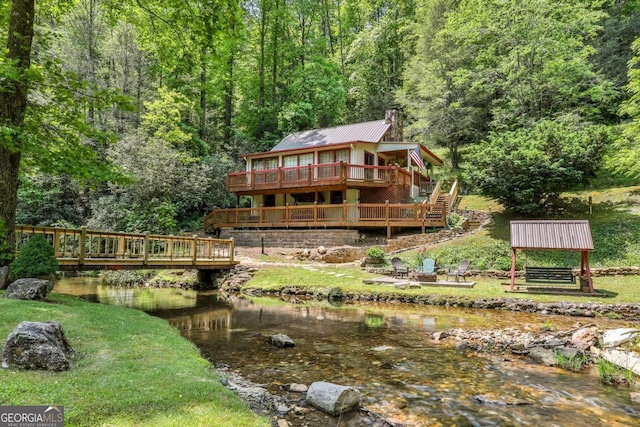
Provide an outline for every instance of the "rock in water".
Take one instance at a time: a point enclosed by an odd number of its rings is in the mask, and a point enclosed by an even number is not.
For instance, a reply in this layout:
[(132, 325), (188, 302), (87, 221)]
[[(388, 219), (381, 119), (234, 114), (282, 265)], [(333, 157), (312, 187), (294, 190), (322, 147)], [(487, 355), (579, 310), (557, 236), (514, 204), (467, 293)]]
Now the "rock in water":
[(317, 408), (334, 416), (351, 411), (359, 406), (361, 401), (361, 394), (356, 388), (339, 385), (327, 382), (313, 382), (308, 390), (306, 397), (307, 402)]
[(286, 347), (294, 347), (295, 345), (294, 341), (291, 338), (284, 334), (277, 334), (275, 335), (271, 335), (269, 338), (269, 342), (273, 345), (277, 347), (283, 348)]
[(15, 281), (10, 284), (7, 289), (5, 295), (7, 298), (23, 300), (44, 300), (48, 294), (53, 289), (54, 285), (52, 281), (33, 278), (23, 278)]
[(59, 371), (71, 369), (70, 359), (73, 355), (74, 351), (68, 342), (60, 323), (49, 321), (47, 322), (22, 322), (9, 334), (2, 353), (2, 368), (15, 367), (21, 369), (30, 369)]

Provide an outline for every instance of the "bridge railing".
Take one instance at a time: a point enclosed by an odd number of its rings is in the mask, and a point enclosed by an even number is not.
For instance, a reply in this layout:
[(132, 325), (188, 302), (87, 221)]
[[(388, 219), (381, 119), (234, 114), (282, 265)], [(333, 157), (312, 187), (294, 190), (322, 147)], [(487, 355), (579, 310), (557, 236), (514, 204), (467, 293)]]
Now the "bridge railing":
[(169, 266), (174, 265), (200, 267), (213, 262), (234, 263), (234, 244), (233, 240), (180, 236), (169, 236), (146, 233), (105, 232), (76, 228), (42, 227), (18, 225), (15, 229), (16, 235), (16, 252), (34, 234), (44, 235), (54, 248), (56, 257), (60, 265), (147, 265), (152, 266), (164, 265)]

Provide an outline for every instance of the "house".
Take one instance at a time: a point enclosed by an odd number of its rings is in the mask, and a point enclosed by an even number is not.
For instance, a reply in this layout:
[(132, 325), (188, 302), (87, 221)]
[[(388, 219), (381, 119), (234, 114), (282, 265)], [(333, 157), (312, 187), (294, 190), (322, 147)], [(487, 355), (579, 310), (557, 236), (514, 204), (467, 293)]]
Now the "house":
[(246, 171), (227, 174), (227, 188), (237, 196), (239, 206), (242, 195), (250, 197), (250, 208), (217, 209), (205, 218), (205, 230), (210, 231), (225, 227), (262, 228), (317, 227), (386, 227), (390, 236), (391, 227), (419, 227), (444, 226), (446, 212), (451, 200), (445, 195), (441, 195), (439, 182), (432, 178), (433, 168), (444, 162), (420, 143), (403, 141), (401, 116), (397, 110), (388, 110), (382, 120), (291, 133), (269, 151), (245, 155)]

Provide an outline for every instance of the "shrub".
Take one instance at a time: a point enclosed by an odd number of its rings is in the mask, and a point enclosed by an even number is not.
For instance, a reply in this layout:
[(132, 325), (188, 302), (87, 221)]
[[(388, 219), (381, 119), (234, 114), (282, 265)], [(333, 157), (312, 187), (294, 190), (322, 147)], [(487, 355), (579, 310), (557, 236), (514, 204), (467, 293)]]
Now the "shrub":
[(450, 228), (456, 228), (461, 227), (465, 219), (464, 217), (456, 213), (451, 213), (447, 215), (446, 219), (447, 227)]
[(384, 259), (385, 255), (385, 253), (381, 248), (377, 247), (372, 247), (367, 250), (366, 255), (368, 258), (375, 259)]
[(43, 235), (33, 235), (21, 248), (16, 258), (10, 265), (10, 278), (13, 280), (22, 278), (54, 275), (58, 272), (59, 268), (53, 248)]

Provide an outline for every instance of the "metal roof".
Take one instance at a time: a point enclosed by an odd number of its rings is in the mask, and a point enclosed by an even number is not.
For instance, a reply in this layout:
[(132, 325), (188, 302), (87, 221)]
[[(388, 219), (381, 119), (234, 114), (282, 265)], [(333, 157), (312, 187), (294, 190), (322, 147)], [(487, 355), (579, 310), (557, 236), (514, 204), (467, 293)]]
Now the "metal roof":
[(361, 142), (376, 143), (380, 141), (391, 125), (382, 120), (367, 122), (346, 125), (328, 128), (303, 131), (290, 134), (269, 151), (273, 152), (293, 150), (309, 148), (316, 148), (325, 146), (355, 142)]
[(522, 221), (510, 221), (511, 243), (512, 249), (541, 249), (586, 250), (593, 250), (594, 248), (590, 227), (588, 220), (524, 220)]

